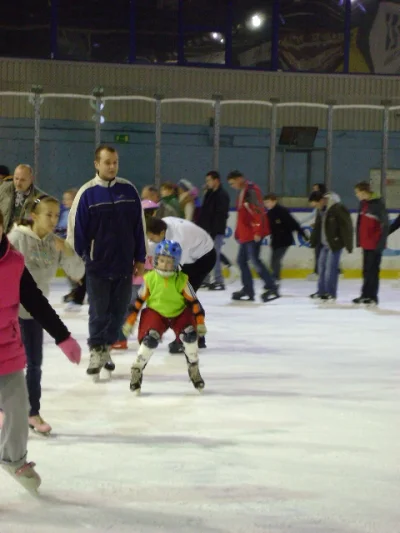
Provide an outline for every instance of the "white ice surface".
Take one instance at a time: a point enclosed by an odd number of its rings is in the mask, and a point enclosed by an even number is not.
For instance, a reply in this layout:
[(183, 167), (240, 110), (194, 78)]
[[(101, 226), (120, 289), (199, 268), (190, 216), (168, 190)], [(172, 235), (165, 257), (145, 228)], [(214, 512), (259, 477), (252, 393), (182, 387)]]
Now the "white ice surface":
[(115, 356), (117, 366), (112, 383), (93, 384), (85, 374), (88, 358), (85, 342), (87, 330), (87, 309), (74, 318), (63, 312), (60, 301), (67, 288), (60, 280), (55, 283), (51, 300), (83, 347), (84, 356), (80, 367), (72, 366), (47, 336), (43, 380), (42, 416), (53, 425), (54, 435), (48, 439), (30, 436), (29, 459), (35, 461), (43, 481), (40, 500), (35, 500), (0, 470), (0, 533), (116, 532), (130, 533), (400, 533), (400, 397), (399, 380), (400, 293), (388, 282), (382, 287), (380, 311), (350, 308), (345, 302), (358, 295), (359, 281), (340, 281), (341, 305), (321, 309), (306, 297), (315, 289), (314, 283), (288, 280), (283, 283), (284, 298), (270, 304), (230, 304), (231, 287), (224, 293), (200, 292), (207, 313), (208, 349), (201, 352), (201, 368), (207, 386), (202, 396), (189, 384), (183, 357), (167, 355), (167, 342), (173, 338), (169, 333), (146, 369), (141, 398), (129, 391), (129, 374), (137, 342), (131, 341), (131, 350)]

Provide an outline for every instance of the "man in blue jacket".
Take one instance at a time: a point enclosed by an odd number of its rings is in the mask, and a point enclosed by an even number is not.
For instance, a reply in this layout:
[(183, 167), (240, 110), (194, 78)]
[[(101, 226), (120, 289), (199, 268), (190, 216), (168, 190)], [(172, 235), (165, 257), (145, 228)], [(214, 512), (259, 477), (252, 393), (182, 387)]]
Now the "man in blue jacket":
[(96, 150), (94, 163), (97, 173), (94, 178), (81, 187), (76, 196), (72, 205), (68, 222), (68, 241), (85, 262), (87, 291), (89, 300), (89, 333), (90, 363), (86, 373), (97, 377), (103, 367), (111, 371), (116, 368), (110, 357), (110, 346), (117, 340), (120, 328), (131, 298), (132, 275), (143, 276), (146, 256), (146, 246), (143, 214), (139, 195), (132, 183), (117, 176), (118, 168), (118, 155), (115, 149), (109, 146), (101, 145)]

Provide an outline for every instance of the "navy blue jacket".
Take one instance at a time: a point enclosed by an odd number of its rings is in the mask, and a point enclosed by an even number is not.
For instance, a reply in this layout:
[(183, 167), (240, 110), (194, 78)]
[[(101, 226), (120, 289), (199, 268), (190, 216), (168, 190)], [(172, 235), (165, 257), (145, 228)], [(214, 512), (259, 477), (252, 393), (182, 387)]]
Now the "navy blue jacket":
[(140, 197), (135, 187), (128, 181), (118, 177), (111, 181), (103, 180), (97, 176), (82, 186), (74, 200), (68, 219), (68, 242), (85, 262), (87, 272), (102, 278), (116, 279), (132, 275), (134, 262), (145, 262), (146, 256), (146, 242), (144, 226), (144, 220)]

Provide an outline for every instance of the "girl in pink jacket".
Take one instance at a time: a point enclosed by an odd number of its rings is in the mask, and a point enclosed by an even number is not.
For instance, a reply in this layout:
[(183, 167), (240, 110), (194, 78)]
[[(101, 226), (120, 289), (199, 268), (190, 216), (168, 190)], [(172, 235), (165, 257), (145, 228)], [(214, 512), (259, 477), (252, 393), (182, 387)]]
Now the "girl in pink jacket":
[(34, 468), (36, 464), (27, 462), (28, 418), (28, 398), (24, 370), (26, 363), (26, 357), (18, 320), (20, 302), (55, 340), (57, 344), (72, 363), (79, 364), (81, 356), (80, 346), (71, 336), (68, 330), (37, 286), (31, 275), (24, 265), (24, 258), (19, 252), (12, 248), (4, 232), (3, 223), (3, 216), (0, 211), (0, 406), (2, 410), (2, 424), (0, 448), (0, 466), (30, 491), (36, 491), (41, 481)]

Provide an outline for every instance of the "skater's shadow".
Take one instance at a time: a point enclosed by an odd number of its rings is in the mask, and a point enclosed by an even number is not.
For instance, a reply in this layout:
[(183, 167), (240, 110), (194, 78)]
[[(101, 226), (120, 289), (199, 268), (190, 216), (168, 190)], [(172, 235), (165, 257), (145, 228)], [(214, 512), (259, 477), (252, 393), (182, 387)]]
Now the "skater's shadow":
[(190, 435), (147, 435), (139, 434), (123, 435), (115, 433), (111, 434), (87, 434), (69, 433), (67, 434), (57, 433), (58, 440), (51, 440), (52, 445), (65, 445), (68, 440), (81, 443), (124, 444), (160, 447), (170, 446), (175, 447), (180, 446), (184, 447), (189, 445), (196, 446), (206, 449), (214, 449), (224, 447), (234, 447), (238, 445), (233, 441), (225, 439), (214, 439), (203, 437), (197, 437)]
[(399, 316), (400, 314), (400, 310), (380, 309), (382, 308), (369, 308), (368, 310), (372, 313), (377, 315), (388, 316)]

